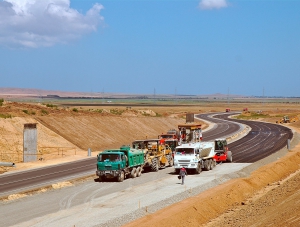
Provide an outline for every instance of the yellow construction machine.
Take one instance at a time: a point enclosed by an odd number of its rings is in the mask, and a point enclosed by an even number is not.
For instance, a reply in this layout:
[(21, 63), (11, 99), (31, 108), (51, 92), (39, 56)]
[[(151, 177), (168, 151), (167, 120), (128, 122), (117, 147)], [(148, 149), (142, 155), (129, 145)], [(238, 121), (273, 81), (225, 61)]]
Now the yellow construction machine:
[(291, 118), (288, 117), (290, 116), (283, 116), (282, 119), (281, 119), (275, 122), (277, 123), (281, 123), (279, 124), (286, 123), (293, 123), (299, 121), (299, 119), (297, 115)]

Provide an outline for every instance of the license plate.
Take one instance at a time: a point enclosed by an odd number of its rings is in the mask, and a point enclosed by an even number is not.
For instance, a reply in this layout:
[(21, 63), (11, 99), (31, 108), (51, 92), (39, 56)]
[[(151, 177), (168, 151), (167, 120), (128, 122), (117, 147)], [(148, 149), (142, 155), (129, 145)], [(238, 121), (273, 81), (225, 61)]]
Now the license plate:
[(110, 171), (105, 171), (105, 173), (110, 174)]

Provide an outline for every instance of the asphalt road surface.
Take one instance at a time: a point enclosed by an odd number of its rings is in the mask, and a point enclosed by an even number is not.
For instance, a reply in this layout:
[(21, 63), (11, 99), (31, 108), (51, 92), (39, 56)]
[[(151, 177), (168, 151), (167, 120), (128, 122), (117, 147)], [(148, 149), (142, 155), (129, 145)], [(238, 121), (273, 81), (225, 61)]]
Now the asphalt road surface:
[(278, 124), (264, 123), (266, 122), (249, 121), (232, 119), (228, 118), (229, 114), (222, 114), (220, 115), (216, 115), (212, 118), (217, 118), (217, 121), (222, 119), (227, 120), (229, 124), (233, 122), (242, 124), (247, 125), (251, 128), (250, 132), (244, 137), (239, 140), (234, 142), (230, 144), (230, 149), (233, 154), (233, 158), (234, 162), (239, 163), (252, 163), (262, 159), (270, 155), (284, 147), (287, 146), (287, 141), (292, 139), (293, 135), (292, 130), (288, 128)]

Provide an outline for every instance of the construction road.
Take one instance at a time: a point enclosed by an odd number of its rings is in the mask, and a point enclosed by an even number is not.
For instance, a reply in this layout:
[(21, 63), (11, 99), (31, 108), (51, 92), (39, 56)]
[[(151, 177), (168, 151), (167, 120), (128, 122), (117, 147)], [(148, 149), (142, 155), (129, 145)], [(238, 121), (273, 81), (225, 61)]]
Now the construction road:
[[(213, 119), (208, 114), (195, 116), (215, 123), (215, 126), (202, 133), (205, 141), (212, 140), (216, 138), (232, 136), (243, 131), (246, 124), (251, 129), (246, 136), (230, 144), (230, 149), (233, 154), (234, 163), (225, 163), (217, 166), (211, 171), (206, 171), (198, 175), (189, 175), (185, 186), (180, 185), (172, 167), (155, 172), (145, 173), (141, 177), (133, 179), (127, 179), (123, 182), (106, 182), (88, 181), (84, 183), (23, 198), (16, 201), (1, 204), (0, 213), (1, 222), (3, 226), (92, 226), (119, 226), (144, 215), (148, 212), (153, 212), (173, 203), (194, 195), (224, 182), (232, 178), (241, 176), (239, 171), (249, 164), (263, 158), (285, 146), (288, 139), (292, 139), (292, 132), (288, 128), (278, 125), (259, 122), (240, 121), (228, 119), (229, 114), (215, 115)], [(11, 174), (5, 174), (0, 177), (0, 196), (36, 188), (81, 176), (95, 174), (96, 158), (89, 158), (79, 162), (75, 162)]]

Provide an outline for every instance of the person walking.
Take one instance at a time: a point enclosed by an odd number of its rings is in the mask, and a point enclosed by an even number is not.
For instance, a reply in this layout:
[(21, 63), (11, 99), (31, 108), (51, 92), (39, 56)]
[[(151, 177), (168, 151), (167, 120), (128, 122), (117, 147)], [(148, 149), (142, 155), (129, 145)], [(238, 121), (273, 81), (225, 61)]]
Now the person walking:
[(181, 176), (182, 184), (183, 186), (184, 184), (185, 176), (187, 176), (187, 172), (185, 168), (182, 166), (180, 170), (179, 175)]

